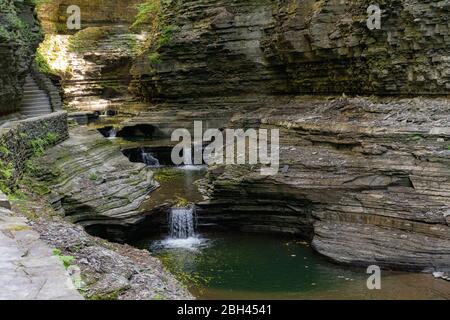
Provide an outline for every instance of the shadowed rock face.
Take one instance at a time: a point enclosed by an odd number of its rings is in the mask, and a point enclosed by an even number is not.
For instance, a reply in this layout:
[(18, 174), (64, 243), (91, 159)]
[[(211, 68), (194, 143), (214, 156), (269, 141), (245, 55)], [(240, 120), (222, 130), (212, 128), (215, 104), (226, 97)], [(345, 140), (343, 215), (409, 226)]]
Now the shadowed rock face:
[(149, 64), (148, 53), (136, 60), (132, 72), (136, 80), (133, 87), (143, 96), (151, 98), (166, 98), (215, 95), (224, 96), (253, 93), (268, 94), (299, 93), (416, 94), (447, 94), (450, 87), (448, 53), (449, 44), (448, 40), (449, 30), (447, 21), (449, 6), (444, 2), (408, 0), (385, 1), (379, 2), (383, 12), (380, 30), (370, 31), (366, 26), (368, 6), (373, 3), (369, 1), (260, 0), (252, 1), (197, 0), (174, 3), (166, 11), (167, 24), (179, 27), (168, 43), (159, 49), (160, 63)]
[(10, 0), (3, 0), (0, 4), (0, 70), (2, 70), (0, 77), (0, 116), (19, 111), (20, 103), (22, 96), (24, 82), (34, 55), (34, 52), (40, 40), (40, 35), (39, 28), (34, 19), (32, 9), (30, 6)]
[(158, 183), (153, 180), (153, 173), (142, 164), (129, 162), (117, 146), (115, 146), (96, 131), (81, 127), (71, 130), (69, 139), (63, 143), (51, 149), (39, 160), (38, 167), (35, 171), (35, 175), (42, 189), (48, 188), (52, 190), (51, 202), (69, 221), (79, 223), (84, 226), (107, 225), (111, 230), (110, 237), (119, 240), (123, 239), (124, 233), (113, 234), (115, 229), (122, 230), (131, 227), (145, 220), (145, 214), (140, 210), (141, 205), (151, 191), (158, 187)]
[[(292, 233), (308, 238), (313, 236), (312, 245), (317, 251), (338, 262), (362, 265), (373, 264), (411, 270), (429, 271), (450, 269), (450, 168), (448, 142), (450, 133), (448, 125), (450, 105), (446, 99), (425, 100), (421, 99), (387, 100), (297, 98), (261, 109), (252, 114), (235, 116), (233, 125), (240, 127), (259, 122), (260, 127), (280, 129), (280, 160), (283, 171), (272, 177), (261, 177), (257, 171), (241, 167), (237, 169), (231, 166), (210, 170), (209, 179), (203, 190), (211, 199), (203, 204), (200, 221), (232, 225), (247, 229)], [(235, 224), (240, 218), (242, 223)]]

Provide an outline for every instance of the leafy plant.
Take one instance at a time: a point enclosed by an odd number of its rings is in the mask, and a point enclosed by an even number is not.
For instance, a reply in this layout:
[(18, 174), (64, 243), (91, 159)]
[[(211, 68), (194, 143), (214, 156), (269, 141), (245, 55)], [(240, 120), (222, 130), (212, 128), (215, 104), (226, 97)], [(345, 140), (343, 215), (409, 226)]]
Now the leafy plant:
[(6, 156), (10, 154), (10, 150), (5, 146), (6, 145), (0, 144), (0, 153), (4, 156)]
[(14, 175), (15, 171), (15, 169), (13, 163), (9, 162), (5, 164), (4, 160), (0, 159), (0, 191), (7, 195), (10, 195), (12, 191), (11, 190), (11, 181)]
[(149, 37), (145, 46), (145, 48), (150, 50), (148, 57), (150, 64), (155, 65), (161, 63), (161, 58), (158, 50), (163, 46), (169, 44), (174, 34), (178, 29), (178, 27), (173, 25), (167, 25), (166, 20), (163, 13), (165, 8), (171, 5), (173, 1), (171, 0), (148, 0), (137, 7), (138, 11), (134, 23), (132, 24), (132, 28), (142, 27), (144, 25), (150, 25), (151, 28)]
[(56, 133), (52, 132), (48, 132), (44, 138), (37, 138), (30, 141), (29, 143), (33, 151), (33, 155), (35, 156), (39, 156), (43, 155), (44, 152), (46, 147), (53, 145), (59, 140), (59, 135)]
[(164, 26), (161, 32), (160, 39), (159, 37), (158, 43), (158, 47), (161, 47), (165, 45), (169, 44), (175, 32), (178, 31), (179, 28), (177, 26), (171, 25), (167, 25), (169, 26)]
[(62, 255), (62, 251), (60, 249), (56, 249), (56, 248), (52, 250), (53, 255), (55, 255), (63, 264), (66, 269), (70, 266), (72, 265), (72, 263), (75, 258), (72, 256)]
[(90, 173), (89, 178), (90, 180), (94, 181), (98, 180), (98, 176), (95, 172), (91, 172), (93, 173)]
[(148, 58), (150, 63), (154, 65), (160, 64), (161, 62), (161, 58), (159, 53), (157, 52), (153, 52), (149, 54)]
[(137, 7), (138, 11), (137, 16), (136, 14), (135, 20), (131, 27), (135, 28), (144, 24), (150, 23), (153, 24), (158, 21), (161, 11), (161, 0), (147, 0), (146, 2), (141, 4)]

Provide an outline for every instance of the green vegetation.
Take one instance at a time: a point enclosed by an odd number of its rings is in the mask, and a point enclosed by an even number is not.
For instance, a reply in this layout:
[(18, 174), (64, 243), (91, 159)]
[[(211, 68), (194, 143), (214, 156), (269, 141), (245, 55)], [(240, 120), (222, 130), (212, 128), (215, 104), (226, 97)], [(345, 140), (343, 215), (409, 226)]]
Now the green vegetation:
[(1, 11), (0, 20), (0, 42), (8, 42), (13, 41), (16, 43), (37, 43), (41, 34), (37, 32), (32, 31), (31, 26), (19, 17), (19, 9), (15, 5), (15, 1), (0, 1), (0, 13)]
[[(14, 199), (19, 199), (23, 198), (19, 190), (16, 190), (16, 184), (18, 176), (17, 176), (13, 158), (10, 158), (11, 152), (5, 145), (0, 143), (0, 190), (11, 198)], [(22, 133), (19, 134), (21, 138), (25, 140), (32, 152), (32, 157), (43, 155), (46, 147), (54, 145), (59, 139), (59, 135), (54, 132), (49, 132), (42, 138), (37, 138), (27, 141), (27, 135)], [(32, 159), (29, 159), (24, 162), (24, 171), (31, 174), (36, 173), (37, 169)], [(38, 188), (41, 195), (49, 193), (48, 188)]]
[(50, 66), (48, 63), (47, 59), (45, 58), (40, 50), (37, 50), (35, 57), (35, 63), (39, 71), (46, 74), (57, 74)]
[(68, 47), (71, 52), (85, 52), (97, 42), (107, 37), (112, 34), (113, 30), (112, 28), (107, 26), (101, 27), (89, 27), (79, 31), (75, 35), (71, 37), (69, 43), (69, 47)]
[(11, 162), (4, 163), (6, 162), (0, 158), (0, 191), (9, 196), (13, 194), (12, 189), (11, 191), (12, 182), (11, 184), (15, 171), (14, 164)]
[(11, 153), (7, 146), (2, 143), (0, 145), (0, 189), (4, 194), (9, 195), (11, 194), (11, 178), (13, 177), (15, 168), (14, 167), (12, 162), (8, 161), (8, 157)]
[(163, 27), (161, 33), (160, 37), (158, 41), (158, 47), (161, 47), (165, 45), (169, 44), (173, 36), (179, 29), (177, 26), (172, 25), (168, 25)]
[(164, 10), (173, 3), (173, 0), (147, 0), (146, 2), (138, 6), (138, 12), (132, 27), (133, 28), (143, 27), (145, 25), (150, 25), (150, 35), (143, 49), (149, 50), (148, 58), (151, 65), (156, 65), (161, 63), (161, 58), (158, 50), (162, 47), (169, 44), (173, 36), (178, 29), (178, 27), (173, 25), (168, 25), (164, 14)]
[(175, 195), (176, 199), (174, 206), (178, 208), (184, 208), (190, 205), (191, 203), (185, 198), (178, 195)]
[(132, 29), (143, 25), (144, 24), (150, 24), (154, 27), (159, 21), (161, 16), (162, 6), (162, 2), (168, 2), (163, 0), (148, 0), (144, 3), (137, 6), (138, 12), (132, 25)]
[(415, 141), (421, 140), (425, 138), (421, 135), (418, 134), (413, 136), (410, 138), (410, 140)]
[(98, 176), (95, 172), (91, 172), (93, 173), (90, 173), (89, 178), (90, 180), (94, 181), (98, 180)]
[(6, 145), (0, 144), (0, 154), (4, 156), (6, 156), (10, 154), (10, 153), (9, 149), (5, 146)]
[(58, 249), (53, 249), (52, 251), (53, 255), (55, 255), (63, 264), (66, 269), (70, 266), (71, 266), (74, 259), (74, 258), (75, 257), (71, 256), (62, 255), (62, 251)]
[(118, 300), (119, 296), (125, 289), (124, 288), (120, 288), (122, 289), (115, 290), (111, 292), (101, 293), (95, 294), (90, 296), (86, 296), (87, 299), (92, 300)]
[(189, 273), (183, 270), (183, 265), (177, 261), (170, 252), (159, 253), (157, 257), (160, 260), (165, 268), (171, 272), (175, 277), (179, 281), (186, 286), (194, 286), (199, 287), (204, 286), (211, 281), (211, 278), (203, 276), (199, 273), (195, 272), (191, 272)]
[(159, 53), (157, 52), (154, 52), (150, 53), (148, 57), (149, 61), (152, 65), (156, 65), (161, 63), (161, 57)]
[(46, 147), (53, 145), (59, 140), (59, 135), (53, 132), (48, 132), (46, 136), (43, 138), (37, 138), (30, 141), (29, 143), (33, 151), (33, 155), (35, 156), (39, 156), (43, 155), (44, 152)]
[(65, 40), (57, 36), (51, 34), (47, 34), (43, 42), (39, 46), (36, 52), (35, 63), (41, 72), (48, 74), (60, 76), (71, 74), (72, 70), (70, 65), (67, 60), (66, 44)]
[(159, 169), (155, 172), (154, 177), (158, 182), (166, 182), (172, 180), (177, 177), (180, 176), (184, 175), (183, 174), (180, 170), (178, 170), (171, 168), (161, 168), (163, 169)]

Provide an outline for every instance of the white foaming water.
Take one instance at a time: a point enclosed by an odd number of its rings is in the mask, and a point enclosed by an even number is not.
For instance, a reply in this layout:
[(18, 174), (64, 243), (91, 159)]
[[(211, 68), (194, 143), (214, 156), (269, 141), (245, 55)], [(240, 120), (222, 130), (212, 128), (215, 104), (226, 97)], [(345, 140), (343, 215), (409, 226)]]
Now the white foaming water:
[(169, 215), (169, 223), (170, 237), (173, 239), (186, 239), (195, 236), (195, 211), (193, 207), (188, 207), (184, 208), (172, 208)]
[(117, 135), (117, 130), (115, 128), (111, 128), (113, 129), (109, 130), (108, 135), (109, 138), (111, 139), (115, 139)]
[(158, 241), (153, 242), (152, 247), (155, 249), (183, 249), (193, 251), (199, 250), (206, 245), (208, 240), (200, 237), (195, 236), (183, 239), (178, 239), (168, 238), (164, 240)]
[(184, 166), (179, 166), (178, 168), (183, 170), (187, 170), (196, 171), (206, 170), (207, 166), (205, 165), (182, 165)]
[(151, 153), (147, 153), (144, 148), (141, 148), (141, 156), (144, 163), (148, 166), (155, 167), (159, 167), (160, 165), (160, 163), (158, 159), (154, 157)]

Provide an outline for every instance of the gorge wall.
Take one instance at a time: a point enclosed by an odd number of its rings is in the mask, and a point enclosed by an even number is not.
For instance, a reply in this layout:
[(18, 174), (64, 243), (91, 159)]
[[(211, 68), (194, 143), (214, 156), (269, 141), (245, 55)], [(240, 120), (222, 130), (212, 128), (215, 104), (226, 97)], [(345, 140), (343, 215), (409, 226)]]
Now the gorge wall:
[(320, 253), (338, 262), (366, 266), (373, 264), (385, 267), (424, 271), (450, 270), (450, 157), (449, 104), (447, 99), (413, 99), (337, 98), (333, 99), (298, 97), (293, 99), (278, 99), (278, 105), (270, 101), (254, 112), (235, 115), (232, 125), (240, 128), (257, 127), (280, 130), (280, 170), (275, 176), (262, 176), (257, 168), (237, 166), (218, 166), (210, 169), (208, 180), (201, 186), (209, 200), (200, 204), (200, 224), (216, 224), (242, 230), (289, 233), (311, 240), (314, 248)]
[[(208, 96), (225, 96), (247, 94), (300, 94), (304, 93), (325, 94), (335, 93), (378, 94), (448, 94), (450, 88), (449, 75), (448, 38), (450, 31), (448, 25), (449, 4), (445, 1), (420, 1), (412, 0), (378, 1), (382, 10), (381, 30), (369, 30), (366, 25), (368, 8), (372, 1), (310, 0), (266, 0), (250, 1), (199, 0), (195, 1), (171, 1), (164, 12), (166, 30), (170, 29), (170, 40), (161, 46), (153, 44), (148, 52), (135, 61), (132, 73), (136, 80), (134, 84), (136, 91), (147, 97), (172, 98)], [(149, 56), (157, 61), (149, 61)]]
[[(132, 59), (144, 36), (129, 29), (137, 13), (137, 6), (142, 0), (123, 1), (115, 0), (106, 1), (68, 0), (45, 1), (37, 7), (37, 12), (46, 36), (38, 51), (44, 61), (47, 71), (59, 77), (61, 81), (66, 108), (71, 109), (93, 110), (100, 111), (116, 108), (124, 103), (133, 99), (128, 93), (127, 88), (131, 79), (129, 71)], [(68, 30), (66, 22), (70, 14), (66, 11), (71, 4), (79, 7), (81, 11), (81, 30)]]
[[(450, 88), (448, 1), (410, 0), (378, 1), (383, 11), (381, 30), (370, 31), (366, 26), (368, 1), (314, 0), (227, 0), (161, 1), (161, 10), (151, 13), (159, 17), (130, 29), (138, 12), (135, 5), (157, 1), (73, 1), (58, 0), (39, 8), (39, 15), (47, 36), (41, 51), (49, 58), (49, 65), (61, 77), (67, 105), (73, 109), (102, 110), (114, 103), (119, 107), (133, 95), (156, 103), (122, 125), (150, 124), (161, 130), (191, 126), (193, 120), (208, 120), (212, 127), (259, 127), (280, 129), (282, 171), (271, 177), (261, 177), (255, 168), (229, 166), (212, 168), (201, 187), (207, 199), (200, 206), (200, 223), (215, 223), (245, 230), (291, 233), (311, 241), (317, 251), (338, 262), (363, 265), (371, 264), (413, 270), (450, 270), (449, 136), (450, 106), (447, 98), (361, 98), (313, 97), (304, 95), (354, 94), (399, 95), (448, 95)], [(57, 201), (74, 220), (87, 226), (99, 223), (125, 225), (137, 223), (135, 217), (146, 193), (156, 186), (150, 174), (138, 166), (125, 165), (117, 150), (94, 154), (99, 160), (112, 151), (119, 168), (125, 167), (137, 176), (132, 185), (142, 185), (146, 192), (130, 187), (132, 199), (119, 199), (92, 177), (88, 167), (82, 169), (85, 150), (67, 144), (58, 148), (78, 159), (70, 164), (56, 153), (47, 157), (44, 161), (79, 168), (82, 180), (61, 173), (61, 166), (51, 175), (42, 175), (60, 188)], [(83, 29), (75, 33), (64, 30), (64, 12), (69, 4), (80, 5)], [(86, 196), (85, 186), (121, 205), (125, 204), (125, 209), (100, 205), (98, 196)], [(94, 161), (101, 180), (112, 184), (125, 179), (122, 175), (104, 180), (108, 168)], [(92, 141), (82, 141), (95, 149), (100, 138), (91, 133)], [(101, 214), (93, 214), (92, 208), (100, 208)]]
[(41, 38), (39, 28), (33, 14), (33, 8), (28, 2), (9, 0), (2, 0), (0, 3), (0, 68), (2, 71), (0, 75), (0, 116), (19, 111), (20, 101), (21, 101), (24, 82), (34, 56), (34, 52)]

